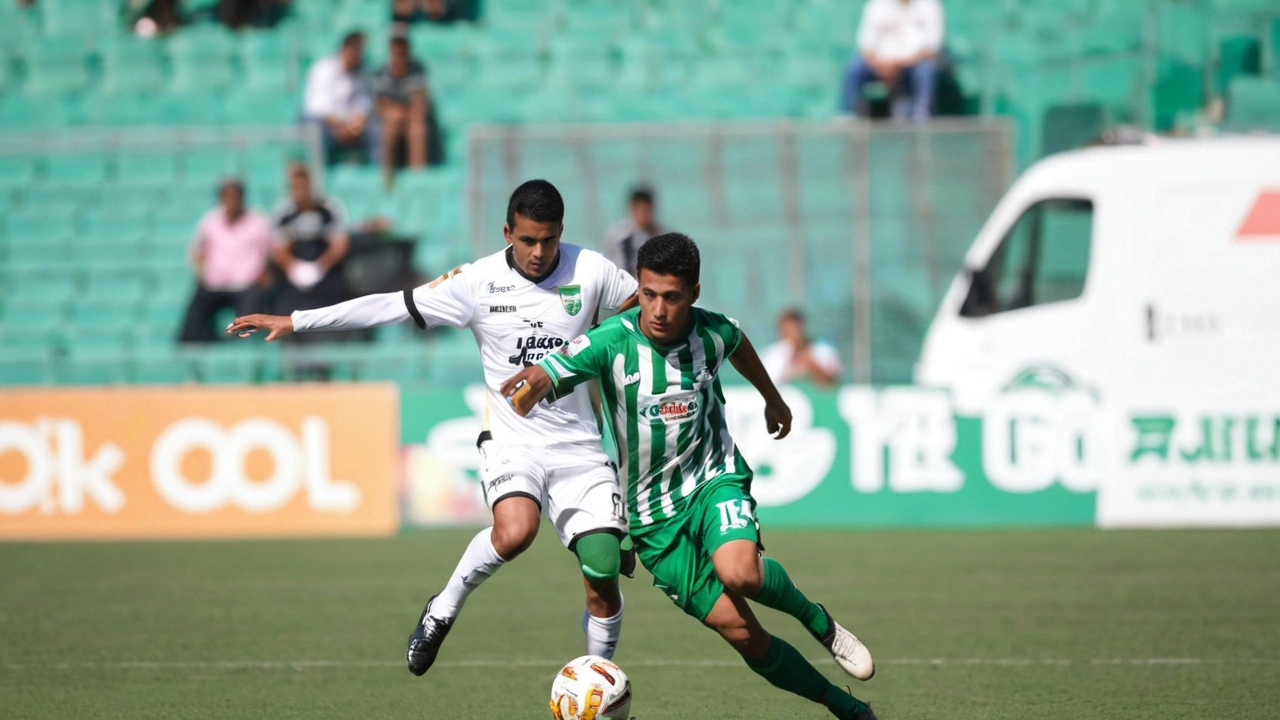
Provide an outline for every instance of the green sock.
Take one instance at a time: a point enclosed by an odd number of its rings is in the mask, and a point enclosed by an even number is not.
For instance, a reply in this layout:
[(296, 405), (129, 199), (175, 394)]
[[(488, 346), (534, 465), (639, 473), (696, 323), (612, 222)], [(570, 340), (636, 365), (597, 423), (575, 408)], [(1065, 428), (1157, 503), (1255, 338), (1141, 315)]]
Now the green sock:
[(797, 589), (783, 566), (778, 561), (766, 557), (763, 561), (763, 583), (760, 591), (751, 599), (763, 605), (786, 613), (796, 618), (817, 638), (821, 639), (828, 631), (828, 622), (826, 613)]
[(771, 638), (771, 643), (764, 657), (757, 659), (744, 657), (746, 664), (756, 673), (761, 676), (774, 686), (801, 696), (816, 703), (823, 703), (833, 685), (792, 646), (777, 636)]

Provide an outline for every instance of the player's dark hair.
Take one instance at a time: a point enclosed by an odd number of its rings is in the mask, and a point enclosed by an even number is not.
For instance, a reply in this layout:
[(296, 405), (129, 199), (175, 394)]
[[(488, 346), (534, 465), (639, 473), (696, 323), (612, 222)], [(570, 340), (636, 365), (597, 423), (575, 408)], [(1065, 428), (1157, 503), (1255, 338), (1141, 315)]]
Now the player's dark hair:
[(352, 31), (344, 35), (341, 42), (341, 47), (345, 48), (357, 43), (363, 43), (364, 35), (362, 31)]
[(695, 242), (686, 235), (679, 233), (666, 233), (652, 238), (641, 247), (637, 256), (637, 271), (647, 269), (655, 273), (679, 277), (685, 280), (691, 287), (699, 282), (700, 270), (700, 254)]
[(506, 220), (508, 228), (514, 228), (516, 215), (538, 222), (550, 222), (559, 223), (563, 221), (564, 205), (560, 192), (549, 182), (541, 179), (527, 181), (516, 188), (510, 197), (507, 212)]
[(653, 189), (647, 186), (642, 185), (632, 188), (629, 198), (629, 202), (633, 204), (639, 202), (652, 206), (654, 203), (654, 194)]
[(390, 39), (389, 46), (390, 48), (394, 49), (401, 46), (408, 55), (410, 48), (410, 46), (408, 38), (403, 36), (394, 36)]

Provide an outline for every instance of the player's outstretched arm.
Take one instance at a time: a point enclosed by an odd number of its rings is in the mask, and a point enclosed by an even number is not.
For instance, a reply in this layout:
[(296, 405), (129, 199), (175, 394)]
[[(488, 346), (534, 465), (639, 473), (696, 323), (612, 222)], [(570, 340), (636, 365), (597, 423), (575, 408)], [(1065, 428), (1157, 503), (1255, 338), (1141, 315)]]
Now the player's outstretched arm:
[(505, 382), (500, 389), (502, 395), (508, 399), (518, 414), (522, 416), (527, 416), (534, 406), (549, 394), (552, 388), (552, 381), (546, 371), (538, 365), (532, 365), (526, 367), (520, 372)]
[(311, 310), (296, 311), (289, 316), (264, 315), (260, 314), (238, 317), (226, 328), (227, 333), (246, 337), (258, 330), (269, 331), (266, 338), (268, 342), (295, 332), (361, 329), (401, 322), (411, 317), (403, 293), (386, 293), (365, 296), (334, 305)]
[(777, 388), (765, 369), (757, 353), (745, 334), (742, 334), (740, 343), (729, 359), (734, 368), (749, 382), (753, 385), (765, 400), (765, 416), (768, 432), (777, 439), (785, 438), (790, 432), (792, 417), (791, 411), (782, 398)]

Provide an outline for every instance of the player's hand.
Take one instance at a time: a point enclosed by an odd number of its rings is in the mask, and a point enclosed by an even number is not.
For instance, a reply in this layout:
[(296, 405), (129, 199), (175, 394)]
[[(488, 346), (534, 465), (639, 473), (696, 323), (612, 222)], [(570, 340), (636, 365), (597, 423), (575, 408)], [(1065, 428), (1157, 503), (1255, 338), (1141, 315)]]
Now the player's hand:
[(500, 391), (504, 397), (508, 398), (516, 412), (523, 417), (527, 415), (537, 403), (551, 391), (552, 387), (551, 379), (543, 369), (535, 364), (526, 367), (502, 385)]
[(792, 420), (792, 414), (786, 403), (779, 398), (773, 401), (767, 401), (764, 411), (768, 433), (778, 440), (785, 438), (790, 432)]
[(226, 334), (237, 335), (242, 338), (247, 337), (260, 330), (268, 332), (264, 341), (270, 342), (294, 333), (294, 327), (291, 317), (262, 314), (253, 314), (236, 318), (225, 330)]

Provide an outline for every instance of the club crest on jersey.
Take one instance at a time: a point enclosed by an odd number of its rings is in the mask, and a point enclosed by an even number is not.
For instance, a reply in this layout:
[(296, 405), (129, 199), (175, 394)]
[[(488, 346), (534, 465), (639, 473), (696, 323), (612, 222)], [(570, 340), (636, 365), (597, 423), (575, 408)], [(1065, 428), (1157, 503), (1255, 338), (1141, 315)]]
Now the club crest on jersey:
[(582, 310), (583, 306), (582, 294), (580, 285), (568, 285), (558, 287), (561, 302), (567, 313), (571, 316), (575, 316)]

